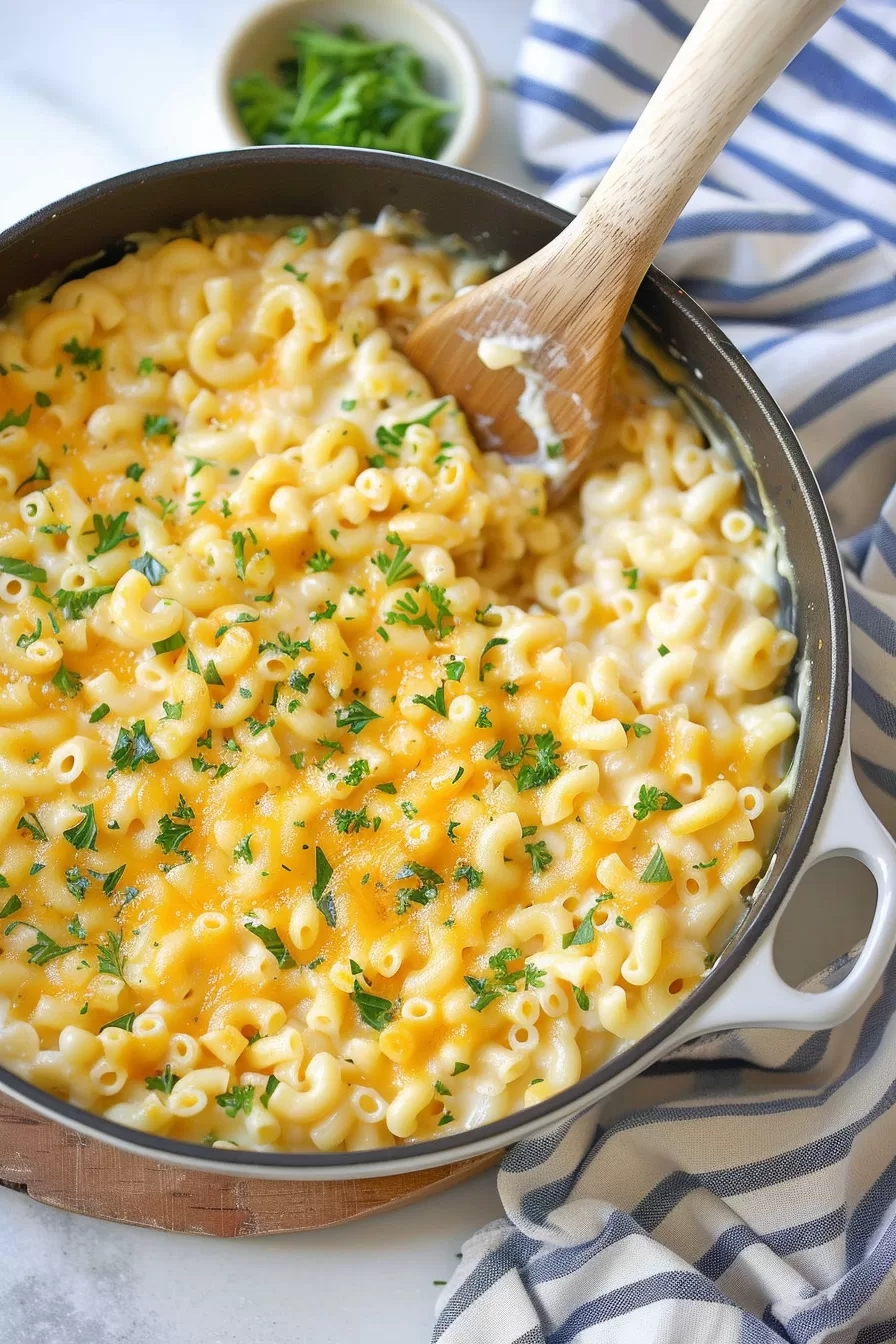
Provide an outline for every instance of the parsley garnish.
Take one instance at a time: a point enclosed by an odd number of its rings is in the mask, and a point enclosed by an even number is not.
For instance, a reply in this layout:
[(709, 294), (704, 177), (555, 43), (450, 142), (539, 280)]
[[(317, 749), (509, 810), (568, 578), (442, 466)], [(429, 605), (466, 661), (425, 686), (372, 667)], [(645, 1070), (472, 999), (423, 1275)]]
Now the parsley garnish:
[(216, 1102), (225, 1112), (229, 1117), (234, 1118), (242, 1111), (247, 1115), (250, 1113), (255, 1092), (254, 1085), (234, 1085), (230, 1091), (216, 1096)]
[(147, 552), (138, 558), (130, 562), (130, 568), (142, 573), (147, 579), (151, 586), (157, 586), (167, 574), (168, 570), (151, 554)]
[(718, 863), (717, 857), (714, 857), (708, 861), (695, 864), (693, 867), (697, 869), (710, 869)]
[[(548, 784), (560, 774), (560, 767), (555, 763), (562, 745), (549, 731), (543, 734), (535, 734), (534, 764), (526, 763), (521, 765), (517, 778), (518, 791), (521, 792)], [(530, 751), (525, 747), (523, 755), (531, 755)]]
[(273, 1095), (279, 1085), (279, 1081), (275, 1076), (271, 1075), (268, 1079), (265, 1089), (259, 1100), (261, 1105), (266, 1109), (268, 1109), (270, 1099)]
[(137, 463), (132, 463), (126, 468), (125, 477), (138, 483), (145, 472), (146, 468)]
[(25, 816), (21, 817), (17, 824), (16, 829), (26, 830), (31, 834), (32, 838), (38, 841), (45, 841), (49, 838), (34, 812), (27, 814), (33, 819), (29, 822)]
[(19, 897), (13, 893), (9, 898), (0, 911), (0, 919), (4, 919), (15, 913), (22, 908), (22, 903)]
[(573, 994), (577, 1004), (582, 1011), (588, 1011), (590, 1007), (590, 1001), (589, 997), (581, 987), (577, 985), (573, 985)]
[(359, 735), (369, 723), (382, 717), (373, 711), (361, 701), (355, 699), (348, 707), (336, 709), (336, 727), (345, 728), (353, 735)]
[(351, 787), (355, 787), (361, 783), (362, 779), (370, 774), (370, 769), (369, 764), (366, 759), (361, 758), (354, 761), (343, 778), (343, 782)]
[(599, 897), (592, 908), (588, 911), (575, 931), (564, 935), (562, 941), (563, 947), (587, 945), (592, 942), (596, 936), (593, 924), (593, 917), (596, 911), (601, 904), (613, 898), (612, 893), (608, 893)]
[[(48, 577), (45, 570), (28, 562), (14, 557), (0, 556), (0, 572), (9, 574), (20, 579), (37, 583), (45, 583)], [(0, 422), (0, 429), (2, 429), (2, 422)]]
[(547, 869), (553, 861), (553, 857), (543, 839), (533, 843), (524, 845), (526, 853), (530, 856), (533, 874), (539, 874)]
[(673, 880), (662, 850), (658, 845), (640, 879), (641, 883), (664, 883)]
[(86, 611), (91, 610), (96, 606), (101, 597), (107, 595), (113, 591), (113, 586), (109, 585), (80, 590), (69, 590), (59, 589), (54, 594), (54, 599), (66, 620), (75, 621), (84, 618)]
[(456, 1076), (466, 1071), (470, 1068), (470, 1065), (456, 1060), (451, 1076)]
[(153, 649), (157, 655), (175, 651), (185, 645), (186, 641), (182, 633), (178, 631), (171, 636), (165, 639), (153, 642)]
[(129, 770), (134, 773), (143, 763), (152, 764), (160, 759), (146, 731), (144, 720), (134, 722), (131, 729), (121, 728), (111, 755), (113, 766), (107, 773), (107, 779), (118, 773)]
[(98, 965), (100, 971), (124, 979), (124, 971), (125, 959), (121, 952), (122, 934), (109, 931), (104, 934), (106, 945), (98, 945)]
[(168, 437), (171, 442), (176, 438), (178, 431), (176, 426), (167, 416), (148, 414), (144, 416), (143, 427), (143, 434), (147, 437), (158, 437), (163, 436)]
[(77, 806), (76, 810), (83, 814), (83, 820), (62, 832), (64, 837), (76, 850), (85, 850), (96, 851), (97, 827), (95, 819), (93, 803), (85, 806)]
[(164, 712), (164, 719), (169, 721), (172, 720), (180, 720), (182, 716), (183, 702), (177, 702), (171, 703), (163, 700), (162, 704)]
[(159, 819), (159, 831), (154, 842), (161, 847), (164, 853), (174, 853), (188, 861), (192, 860), (190, 854), (182, 851), (180, 845), (192, 835), (192, 828), (188, 823), (196, 817), (194, 811), (186, 802), (184, 796), (180, 794), (178, 807), (172, 815), (166, 814)]
[(24, 411), (17, 415), (11, 410), (6, 412), (0, 421), (0, 432), (11, 427), (25, 427), (28, 423), (31, 411), (31, 404)]
[(324, 572), (329, 570), (334, 563), (334, 559), (325, 549), (321, 548), (308, 559), (307, 564), (307, 568), (313, 572)]
[(248, 920), (244, 923), (247, 931), (256, 936), (273, 955), (281, 969), (287, 969), (294, 968), (296, 964), (294, 959), (286, 948), (280, 935), (275, 928), (269, 928), (259, 923), (255, 923)]
[(89, 561), (112, 550), (125, 540), (137, 539), (137, 532), (126, 532), (128, 513), (125, 511), (116, 516), (93, 514), (93, 522), (97, 540), (95, 549), (88, 557)]
[(128, 1032), (132, 1032), (136, 1014), (132, 1011), (116, 1019), (106, 1023), (100, 1028), (100, 1031), (110, 1028), (118, 1028)]
[(465, 661), (455, 659), (453, 654), (448, 662), (445, 666), (445, 672), (448, 679), (454, 682), (458, 682), (463, 677), (465, 670)]
[(372, 828), (376, 831), (381, 823), (381, 817), (368, 818), (366, 804), (358, 812), (345, 809), (335, 809), (334, 814), (337, 829), (340, 833), (349, 834), (357, 833), (362, 829)]
[(70, 698), (76, 696), (81, 689), (82, 681), (81, 675), (67, 668), (61, 663), (52, 679), (52, 683), (61, 693)]
[(170, 1064), (166, 1064), (161, 1074), (152, 1075), (145, 1078), (146, 1088), (151, 1091), (158, 1091), (169, 1096), (175, 1084), (179, 1080), (179, 1076), (173, 1073)]
[(629, 580), (627, 587), (632, 590), (636, 589), (638, 584), (639, 571), (638, 568), (629, 568), (622, 571), (623, 576)]
[(89, 717), (89, 722), (92, 724), (100, 721), (110, 713), (110, 706), (104, 702), (97, 706), (92, 712)]
[(495, 647), (506, 645), (509, 641), (505, 638), (496, 637), (489, 640), (485, 646), (480, 657), (479, 670), (479, 681), (482, 682), (487, 672), (493, 669), (495, 665), (491, 663), (483, 663), (483, 660), (490, 650)]
[(35, 926), (24, 921), (15, 921), (4, 930), (6, 936), (14, 929), (21, 926), (31, 928), (35, 934), (35, 941), (27, 950), (29, 963), (42, 966), (66, 953), (77, 949), (81, 944), (61, 946), (49, 935)]
[(98, 371), (102, 369), (103, 355), (103, 348), (91, 348), (80, 344), (76, 337), (72, 338), (62, 346), (63, 351), (71, 355), (73, 366), (84, 366)]
[(466, 982), (475, 995), (470, 1007), (480, 1012), (503, 994), (541, 986), (547, 972), (525, 961), (516, 971), (509, 969), (511, 964), (522, 960), (522, 953), (518, 948), (506, 947), (489, 959), (488, 967), (496, 973), (492, 978), (464, 976)]
[(32, 633), (24, 633), (17, 638), (16, 643), (16, 647), (23, 649), (27, 649), (41, 637), (42, 631), (42, 622), (38, 618)]
[(393, 1008), (391, 1001), (377, 996), (364, 989), (357, 977), (354, 981), (354, 988), (349, 997), (356, 1004), (362, 1021), (378, 1032), (382, 1031), (391, 1019)]
[(336, 927), (336, 916), (335, 903), (332, 895), (328, 893), (327, 888), (332, 876), (333, 870), (322, 849), (316, 845), (315, 852), (316, 875), (311, 894), (315, 904), (324, 916), (326, 922), (329, 927)]
[(480, 887), (483, 879), (483, 872), (474, 868), (466, 862), (459, 862), (457, 865), (453, 874), (453, 880), (457, 881), (466, 880), (468, 888), (468, 891)]
[(419, 883), (418, 887), (403, 887), (398, 890), (396, 912), (401, 915), (406, 913), (411, 903), (426, 905), (438, 897), (438, 887), (443, 885), (444, 879), (436, 872), (415, 862), (405, 864), (396, 874), (395, 880), (399, 881), (415, 876)]
[(410, 553), (410, 548), (405, 545), (398, 534), (394, 532), (389, 532), (386, 537), (387, 543), (397, 549), (392, 557), (383, 552), (378, 552), (373, 558), (373, 562), (384, 576), (387, 586), (404, 581), (409, 578), (417, 576), (417, 572), (412, 564), (407, 563), (407, 558)]
[(241, 860), (247, 863), (253, 862), (253, 858), (250, 841), (253, 833), (249, 833), (241, 839), (234, 848), (233, 853), (234, 860)]
[(445, 696), (445, 682), (443, 681), (434, 693), (430, 696), (415, 695), (412, 699), (412, 704), (419, 704), (431, 710), (442, 717), (448, 718)]
[(633, 807), (633, 814), (636, 821), (643, 821), (649, 815), (659, 810), (668, 811), (680, 809), (682, 804), (669, 793), (652, 786), (648, 787), (642, 784), (639, 790), (638, 798)]

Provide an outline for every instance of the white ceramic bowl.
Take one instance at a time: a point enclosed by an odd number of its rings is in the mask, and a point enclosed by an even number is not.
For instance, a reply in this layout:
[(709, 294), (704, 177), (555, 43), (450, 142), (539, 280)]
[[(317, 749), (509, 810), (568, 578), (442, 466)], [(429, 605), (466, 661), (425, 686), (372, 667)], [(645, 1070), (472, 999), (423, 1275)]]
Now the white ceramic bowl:
[(373, 39), (404, 41), (421, 55), (425, 64), (427, 89), (459, 106), (454, 125), (438, 161), (453, 164), (465, 164), (478, 146), (486, 125), (487, 88), (474, 46), (454, 20), (426, 0), (330, 0), (289, 0), (258, 9), (225, 45), (217, 69), (219, 107), (232, 143), (238, 146), (251, 144), (231, 96), (232, 79), (258, 72), (275, 76), (277, 64), (291, 53), (289, 34), (302, 22), (312, 22), (336, 31), (342, 24), (357, 24)]

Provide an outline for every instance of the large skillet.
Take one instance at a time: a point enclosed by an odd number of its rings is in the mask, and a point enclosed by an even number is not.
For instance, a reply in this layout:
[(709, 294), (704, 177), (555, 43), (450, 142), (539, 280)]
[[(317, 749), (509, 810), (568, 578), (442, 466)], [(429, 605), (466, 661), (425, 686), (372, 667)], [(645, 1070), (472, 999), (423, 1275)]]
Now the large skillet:
[[(571, 1117), (687, 1039), (726, 1027), (778, 1025), (812, 1031), (845, 1020), (873, 990), (896, 943), (896, 849), (856, 789), (848, 753), (850, 658), (845, 590), (835, 540), (819, 489), (790, 426), (751, 368), (705, 313), (672, 281), (652, 268), (639, 290), (634, 310), (639, 324), (675, 361), (676, 377), (704, 425), (742, 462), (754, 508), (762, 504), (787, 556), (782, 583), (784, 610), (799, 638), (800, 666), (793, 685), (802, 709), (799, 749), (792, 775), (792, 795), (766, 875), (733, 938), (705, 979), (663, 1023), (593, 1073), (547, 1101), (467, 1133), (381, 1150), (340, 1153), (259, 1153), (212, 1149), (131, 1130), (64, 1102), (0, 1067), (0, 1088), (42, 1114), (136, 1152), (198, 1168), (277, 1178), (340, 1178), (378, 1175), (436, 1166), (500, 1147)], [(0, 235), (0, 301), (89, 256), (97, 267), (118, 260), (126, 235), (180, 224), (201, 212), (213, 218), (356, 211), (369, 221), (387, 204), (403, 211), (418, 210), (437, 234), (457, 233), (490, 255), (503, 251), (518, 260), (550, 241), (570, 219), (566, 213), (526, 193), (457, 168), (381, 152), (334, 148), (282, 147), (207, 155), (136, 171), (83, 190), (37, 213)], [(852, 855), (869, 866), (878, 884), (876, 915), (862, 951), (846, 980), (823, 994), (803, 994), (785, 984), (775, 969), (772, 953), (775, 925), (801, 871), (831, 853)]]

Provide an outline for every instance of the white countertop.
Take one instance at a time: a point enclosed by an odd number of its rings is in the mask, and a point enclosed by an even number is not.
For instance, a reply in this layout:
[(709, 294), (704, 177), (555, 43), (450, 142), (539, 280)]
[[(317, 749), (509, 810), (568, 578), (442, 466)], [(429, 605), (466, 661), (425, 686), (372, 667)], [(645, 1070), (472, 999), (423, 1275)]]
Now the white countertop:
[[(342, 1344), (363, 1337), (365, 1344), (424, 1344), (430, 1337), (438, 1281), (450, 1278), (463, 1240), (502, 1211), (492, 1172), (458, 1188), (400, 1211), (332, 1230), (252, 1240), (218, 1241), (107, 1224), (45, 1208), (12, 1191), (0, 1189), (0, 1246), (3, 1250), (0, 1325), (1, 1344), (144, 1344), (149, 1337), (175, 1344)], [(6, 130), (0, 145), (0, 227), (88, 182), (152, 162), (226, 146), (209, 94), (214, 52), (222, 37), (254, 7), (253, 0), (93, 0), (77, 6), (66, 0), (0, 1), (0, 119)], [(796, 980), (851, 944), (862, 928), (844, 929), (843, 916), (868, 911), (872, 889), (865, 871), (836, 860), (813, 873), (805, 889), (813, 901), (813, 919), (794, 920), (785, 958)], [(529, 0), (442, 0), (475, 37), (492, 80), (509, 80), (526, 20)], [(489, 134), (471, 167), (531, 188), (518, 160), (511, 95), (495, 91)], [(852, 897), (848, 909), (836, 896), (848, 888)]]

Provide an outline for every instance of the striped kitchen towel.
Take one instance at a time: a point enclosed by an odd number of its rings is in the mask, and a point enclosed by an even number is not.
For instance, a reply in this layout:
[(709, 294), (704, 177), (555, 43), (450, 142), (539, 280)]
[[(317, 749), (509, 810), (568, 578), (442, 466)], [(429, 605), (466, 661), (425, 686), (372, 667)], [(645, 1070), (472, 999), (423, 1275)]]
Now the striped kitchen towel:
[[(896, 965), (861, 1013), (841, 1028), (807, 1035), (777, 1031), (726, 1032), (688, 1048), (552, 1133), (517, 1145), (503, 1162), (498, 1184), (508, 1217), (474, 1235), (440, 1301), (434, 1339), (448, 1344), (745, 1344), (782, 1340), (802, 1344), (882, 1344), (896, 1335)], [(658, 264), (703, 304), (750, 359), (791, 420), (824, 490), (846, 565), (853, 634), (853, 749), (860, 785), (882, 819), (896, 830), (896, 4), (891, 0), (850, 0), (791, 64), (720, 155), (662, 250)], [(606, 169), (699, 11), (701, 0), (535, 0), (517, 85), (526, 165), (554, 201), (575, 211)]]

